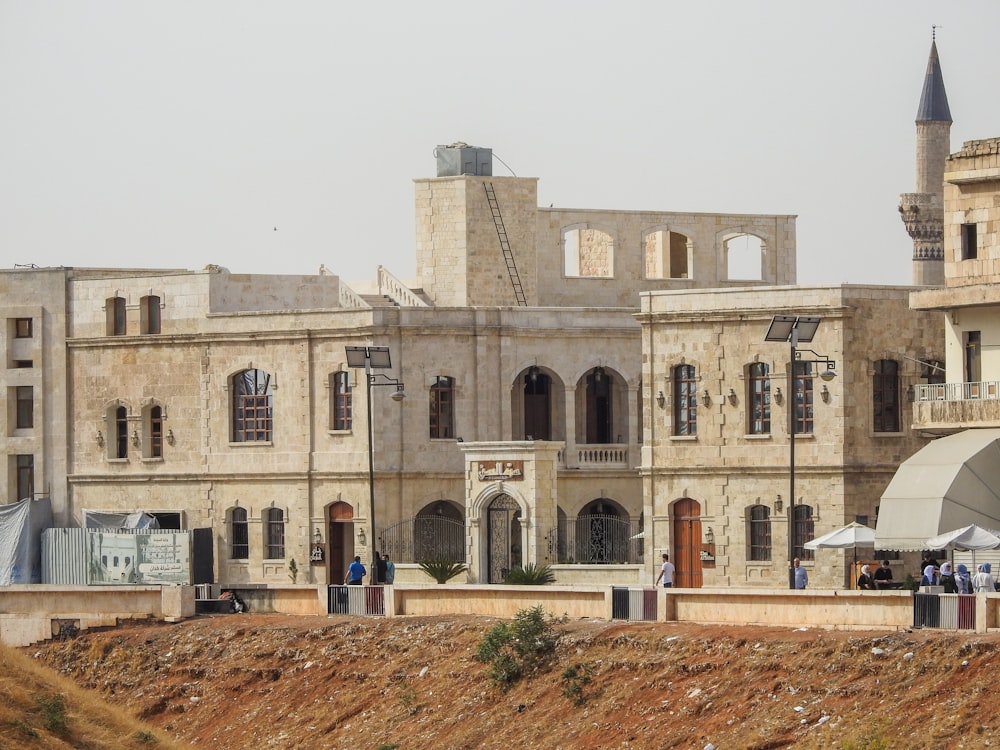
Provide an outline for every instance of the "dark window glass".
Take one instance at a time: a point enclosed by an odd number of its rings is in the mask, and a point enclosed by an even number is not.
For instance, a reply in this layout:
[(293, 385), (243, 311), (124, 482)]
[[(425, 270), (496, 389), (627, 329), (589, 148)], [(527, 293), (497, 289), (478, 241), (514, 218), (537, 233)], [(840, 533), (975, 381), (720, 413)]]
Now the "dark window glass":
[(123, 406), (119, 406), (115, 412), (115, 458), (123, 459), (128, 457), (128, 430), (127, 409)]
[(231, 551), (230, 555), (231, 559), (249, 559), (249, 531), (247, 517), (247, 511), (242, 508), (234, 508), (231, 514)]
[(794, 365), (793, 423), (796, 434), (811, 434), (814, 430), (814, 378), (812, 366), (812, 362), (796, 361)]
[(337, 372), (332, 374), (333, 382), (333, 423), (332, 430), (352, 430), (352, 403), (353, 397), (349, 372)]
[(794, 518), (793, 557), (797, 557), (801, 560), (812, 560), (814, 556), (813, 551), (804, 547), (804, 543), (814, 538), (814, 522), (811, 506), (799, 504), (794, 506)]
[(977, 225), (973, 223), (961, 225), (961, 244), (962, 260), (977, 259)]
[(34, 407), (32, 386), (16, 386), (16, 427), (20, 429), (27, 429), (33, 427), (33, 415)]
[(874, 363), (873, 384), (873, 428), (875, 432), (900, 432), (900, 401), (899, 397), (900, 387), (898, 362), (891, 360), (879, 360)]
[(429, 417), (429, 430), (430, 438), (439, 439), (449, 439), (454, 437), (454, 379), (446, 376), (436, 376), (429, 393), (430, 402)]
[(124, 298), (120, 297), (115, 297), (108, 300), (110, 321), (109, 319), (109, 335), (121, 336), (126, 334), (126, 302)]
[(151, 295), (143, 298), (142, 303), (142, 325), (143, 333), (148, 334), (159, 334), (161, 331), (161, 315), (160, 298), (157, 296)]
[(34, 496), (34, 456), (22, 454), (16, 456), (17, 478), (17, 500), (32, 499)]
[(163, 423), (162, 408), (158, 406), (153, 406), (150, 411), (149, 430), (149, 445), (150, 457), (158, 458), (163, 456)]
[(15, 338), (33, 338), (33, 326), (31, 318), (15, 318)]

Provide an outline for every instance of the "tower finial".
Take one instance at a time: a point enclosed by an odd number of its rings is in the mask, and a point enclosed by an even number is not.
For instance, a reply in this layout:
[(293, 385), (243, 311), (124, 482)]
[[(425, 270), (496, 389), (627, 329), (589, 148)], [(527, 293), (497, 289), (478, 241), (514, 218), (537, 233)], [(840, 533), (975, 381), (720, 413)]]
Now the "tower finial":
[(942, 27), (942, 26), (933, 23), (932, 28), (932, 42), (936, 42), (936, 29)]

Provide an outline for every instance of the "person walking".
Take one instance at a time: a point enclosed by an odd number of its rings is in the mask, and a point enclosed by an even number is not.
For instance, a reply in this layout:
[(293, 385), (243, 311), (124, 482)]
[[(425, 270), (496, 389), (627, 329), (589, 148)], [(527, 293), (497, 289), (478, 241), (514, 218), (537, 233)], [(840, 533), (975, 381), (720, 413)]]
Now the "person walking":
[(794, 578), (794, 585), (795, 589), (806, 589), (808, 585), (808, 574), (806, 569), (802, 567), (799, 558), (793, 558)]
[(669, 555), (665, 553), (662, 556), (662, 563), (660, 572), (655, 581), (654, 586), (660, 583), (662, 578), (664, 588), (672, 588), (674, 580), (675, 566), (669, 562)]
[(345, 580), (345, 584), (350, 585), (362, 585), (364, 576), (368, 574), (361, 560), (360, 556), (355, 556), (354, 560), (350, 565)]

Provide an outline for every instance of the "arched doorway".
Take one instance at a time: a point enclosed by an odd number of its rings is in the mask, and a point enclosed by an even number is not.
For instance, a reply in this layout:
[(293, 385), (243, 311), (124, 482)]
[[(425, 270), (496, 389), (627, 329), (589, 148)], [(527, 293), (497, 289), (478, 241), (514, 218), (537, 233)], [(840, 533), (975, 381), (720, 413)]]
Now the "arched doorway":
[(533, 365), (524, 376), (523, 407), (524, 440), (551, 440), (551, 378), (537, 367)]
[(690, 498), (682, 498), (673, 505), (673, 546), (671, 558), (676, 568), (674, 586), (682, 588), (700, 588), (702, 584), (702, 565), (700, 557), (702, 533), (700, 515), (700, 503)]
[(487, 509), (487, 583), (502, 583), (511, 569), (522, 566), (520, 507), (514, 499), (506, 494), (501, 494), (492, 500)]
[(577, 561), (592, 563), (616, 563), (633, 562), (634, 555), (630, 553), (630, 548), (636, 546), (630, 538), (634, 532), (628, 515), (619, 505), (609, 498), (603, 497), (594, 500), (587, 504), (576, 518), (574, 540), (574, 556)]
[(342, 584), (345, 579), (348, 565), (354, 554), (354, 535), (353, 508), (349, 503), (337, 502), (328, 507), (327, 537), (329, 546), (328, 553), (328, 584)]

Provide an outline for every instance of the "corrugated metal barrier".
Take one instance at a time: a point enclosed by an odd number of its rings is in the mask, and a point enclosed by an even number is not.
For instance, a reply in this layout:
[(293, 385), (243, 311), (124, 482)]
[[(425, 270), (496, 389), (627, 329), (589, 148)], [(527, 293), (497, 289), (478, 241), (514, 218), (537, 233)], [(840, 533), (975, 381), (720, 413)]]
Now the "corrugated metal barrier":
[(914, 596), (914, 614), (913, 623), (914, 627), (965, 630), (976, 630), (976, 597), (972, 595), (924, 593), (916, 592)]
[(328, 589), (328, 614), (339, 614), (385, 616), (385, 596), (384, 587), (380, 585), (351, 586), (347, 585), (330, 585)]
[(612, 587), (612, 619), (643, 621), (657, 621), (657, 589), (640, 588), (631, 589), (626, 587)]

